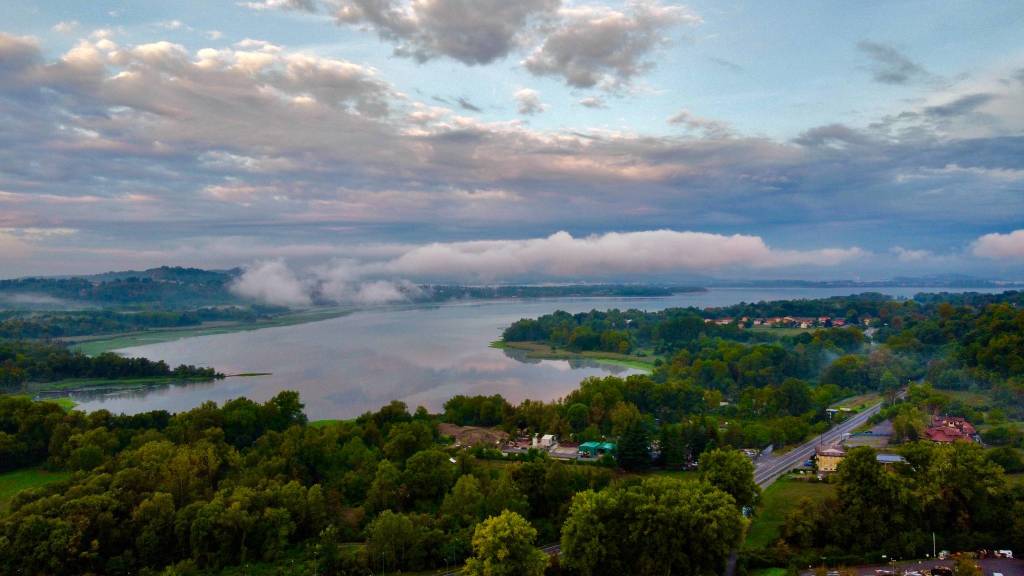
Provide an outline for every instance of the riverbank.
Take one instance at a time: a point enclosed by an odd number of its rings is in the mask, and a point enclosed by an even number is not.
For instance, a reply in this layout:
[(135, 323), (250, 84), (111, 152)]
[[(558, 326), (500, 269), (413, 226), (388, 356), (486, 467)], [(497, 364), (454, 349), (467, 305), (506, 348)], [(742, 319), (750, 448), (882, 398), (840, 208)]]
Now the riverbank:
[(234, 333), (322, 321), (347, 315), (355, 310), (350, 307), (330, 307), (290, 312), (263, 320), (233, 323), (217, 322), (198, 326), (149, 330), (136, 332), (71, 338), (65, 340), (72, 343), (72, 348), (90, 356), (125, 348), (154, 344), (199, 336)]
[(545, 343), (529, 341), (525, 342), (507, 342), (503, 340), (492, 341), (489, 347), (506, 350), (513, 350), (522, 352), (526, 358), (538, 360), (590, 360), (601, 364), (625, 367), (649, 373), (653, 372), (658, 356), (638, 356), (608, 352), (588, 351), (578, 352), (557, 348)]

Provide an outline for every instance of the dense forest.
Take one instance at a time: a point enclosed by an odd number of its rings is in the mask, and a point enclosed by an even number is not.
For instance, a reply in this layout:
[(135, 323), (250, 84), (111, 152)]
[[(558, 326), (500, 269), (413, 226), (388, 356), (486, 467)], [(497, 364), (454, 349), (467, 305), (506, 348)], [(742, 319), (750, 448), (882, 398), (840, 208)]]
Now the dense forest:
[(0, 341), (0, 391), (17, 389), (26, 382), (51, 382), (69, 378), (84, 379), (116, 379), (161, 377), (187, 380), (224, 378), (223, 374), (217, 373), (214, 369), (184, 365), (172, 368), (162, 361), (152, 361), (145, 358), (130, 358), (111, 353), (106, 353), (91, 357), (71, 350), (60, 344), (19, 341)]
[[(412, 415), (398, 402), (353, 421), (321, 427), (307, 426), (297, 394), (285, 391), (263, 405), (239, 398), (219, 408), (210, 404), (176, 415), (158, 412), (129, 416), (65, 413), (56, 405), (0, 396), (0, 460), (6, 468), (38, 464), (75, 471), (68, 481), (19, 494), (0, 521), (0, 574), (43, 573), (169, 574), (210, 573), (242, 563), (299, 559), (295, 574), (311, 574), (310, 567), (327, 574), (368, 574), (370, 565), (391, 572), (460, 564), (469, 557), (469, 574), (493, 574), (486, 568), (497, 561), (505, 564), (506, 573), (543, 574), (548, 561), (533, 545), (562, 541), (564, 562), (582, 574), (603, 573), (594, 562), (626, 565), (632, 558), (651, 565), (638, 573), (664, 573), (666, 567), (700, 567), (703, 573), (721, 564), (746, 523), (730, 490), (738, 473), (750, 494), (752, 467), (738, 452), (723, 452), (707, 459), (704, 482), (685, 483), (668, 479), (615, 479), (610, 469), (594, 466), (570, 466), (540, 457), (508, 465), (493, 465), (466, 452), (454, 454), (438, 438), (433, 419), (421, 409)], [(609, 546), (599, 535), (623, 530), (654, 529), (667, 517), (681, 520), (661, 542), (677, 545), (674, 553), (656, 561), (645, 559), (651, 547)], [(646, 515), (610, 514), (614, 509), (630, 510), (643, 501)], [(610, 506), (597, 516), (588, 499), (597, 499)], [(604, 558), (592, 554), (595, 545), (606, 549)]]

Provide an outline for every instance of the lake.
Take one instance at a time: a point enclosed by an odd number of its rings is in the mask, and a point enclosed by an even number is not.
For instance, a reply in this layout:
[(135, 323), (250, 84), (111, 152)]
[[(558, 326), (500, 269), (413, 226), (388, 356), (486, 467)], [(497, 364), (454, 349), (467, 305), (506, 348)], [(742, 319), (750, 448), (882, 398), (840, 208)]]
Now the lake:
[[(690, 306), (705, 307), (766, 300), (826, 297), (868, 291), (848, 288), (712, 288), (705, 292), (680, 294), (659, 298), (569, 298), (456, 302), (433, 306), (393, 307), (366, 310), (323, 321), (251, 331), (184, 338), (180, 340), (124, 349), (120, 353), (180, 364), (211, 366), (225, 373), (270, 372), (269, 376), (233, 377), (220, 381), (115, 393), (81, 393), (73, 396), (81, 409), (131, 413), (160, 409), (181, 412), (209, 400), (219, 402), (243, 396), (262, 402), (283, 389), (299, 390), (310, 419), (350, 418), (399, 398), (412, 408), (421, 405), (438, 412), (447, 399), (458, 394), (501, 394), (514, 403), (527, 398), (548, 401), (565, 396), (585, 377), (612, 374), (627, 375), (635, 371), (616, 366), (558, 360), (521, 361), (502, 350), (490, 348), (489, 343), (499, 338), (503, 329), (515, 320), (539, 316), (559, 309), (574, 313), (593, 309), (630, 308), (649, 310)], [(908, 297), (928, 289), (914, 288), (874, 289), (898, 297)]]

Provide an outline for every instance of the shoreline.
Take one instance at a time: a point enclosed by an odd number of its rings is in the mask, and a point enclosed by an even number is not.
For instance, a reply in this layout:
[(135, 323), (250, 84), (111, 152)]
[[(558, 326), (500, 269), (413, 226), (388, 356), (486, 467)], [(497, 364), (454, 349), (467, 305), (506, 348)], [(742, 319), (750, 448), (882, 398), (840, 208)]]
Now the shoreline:
[(554, 348), (547, 344), (533, 341), (521, 342), (507, 342), (503, 340), (495, 340), (489, 344), (489, 347), (503, 350), (514, 350), (524, 352), (526, 358), (540, 360), (588, 360), (603, 364), (635, 369), (650, 374), (655, 369), (654, 362), (658, 357), (654, 356), (641, 357), (607, 352), (594, 352), (590, 351), (574, 352), (563, 349)]
[(173, 341), (186, 338), (243, 332), (323, 321), (348, 315), (357, 310), (349, 307), (343, 308), (334, 307), (327, 309), (313, 309), (287, 313), (265, 320), (235, 323), (217, 323), (213, 325), (205, 325), (177, 328), (146, 330), (134, 332), (78, 337), (70, 344), (71, 349), (79, 351), (87, 355), (92, 356), (121, 349)]

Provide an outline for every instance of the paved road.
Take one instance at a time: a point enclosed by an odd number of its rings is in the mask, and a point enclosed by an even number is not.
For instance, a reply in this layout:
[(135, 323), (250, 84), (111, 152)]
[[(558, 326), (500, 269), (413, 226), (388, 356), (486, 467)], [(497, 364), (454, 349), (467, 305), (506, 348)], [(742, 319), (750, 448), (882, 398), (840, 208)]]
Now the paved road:
[(791, 470), (800, 466), (815, 453), (815, 449), (818, 445), (829, 446), (838, 442), (844, 434), (849, 432), (863, 424), (872, 416), (880, 411), (883, 402), (879, 403), (858, 413), (819, 436), (804, 444), (781, 455), (773, 455), (758, 461), (756, 465), (754, 478), (756, 483), (763, 489), (771, 484), (780, 477)]
[[(815, 447), (819, 445), (827, 446), (838, 442), (844, 434), (849, 432), (863, 424), (873, 415), (880, 411), (883, 401), (853, 416), (829, 430), (820, 436), (782, 455), (771, 456), (756, 463), (754, 481), (763, 489), (792, 469), (798, 467), (814, 453)], [(730, 576), (734, 573), (737, 555), (735, 551), (730, 556), (725, 574)], [(549, 555), (557, 555), (561, 552), (558, 543), (540, 548)], [(451, 571), (442, 576), (456, 575), (460, 571)], [(901, 399), (904, 393), (900, 393)]]

